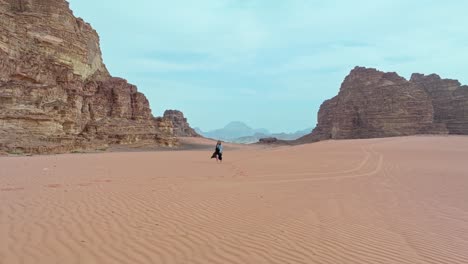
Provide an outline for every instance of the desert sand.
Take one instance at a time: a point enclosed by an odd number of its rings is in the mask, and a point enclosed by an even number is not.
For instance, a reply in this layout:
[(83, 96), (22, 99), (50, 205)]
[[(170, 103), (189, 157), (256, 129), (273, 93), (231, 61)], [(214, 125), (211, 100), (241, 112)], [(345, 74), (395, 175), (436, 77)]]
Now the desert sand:
[(308, 145), (268, 148), (257, 146), (239, 147), (227, 146), (223, 165), (211, 160), (211, 142), (200, 140), (192, 144), (193, 148), (179, 151), (129, 152), (0, 158), (0, 264), (30, 263), (234, 263), (445, 263), (468, 263), (468, 137), (416, 136), (412, 137), (360, 140), (328, 141)]

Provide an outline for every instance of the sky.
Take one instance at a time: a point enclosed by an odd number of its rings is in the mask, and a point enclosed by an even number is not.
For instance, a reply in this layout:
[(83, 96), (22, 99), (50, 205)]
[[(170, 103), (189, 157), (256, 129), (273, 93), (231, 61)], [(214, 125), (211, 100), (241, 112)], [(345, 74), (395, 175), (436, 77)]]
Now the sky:
[(183, 111), (192, 127), (198, 127), (205, 131), (222, 127), (231, 121), (242, 121), (255, 128), (266, 128), (273, 132), (290, 132), (315, 126), (321, 102), (336, 95), (345, 76), (356, 66), (372, 67), (384, 71), (394, 71), (408, 79), (413, 72), (428, 74), (436, 73), (445, 78), (458, 79), (463, 84), (468, 84), (468, 1), (462, 0), (328, 0), (175, 0), (171, 1), (153, 0), (68, 0), (75, 14), (91, 24), (99, 32), (104, 61), (112, 75), (125, 78), (148, 97), (154, 116), (161, 116), (165, 109), (178, 109)]

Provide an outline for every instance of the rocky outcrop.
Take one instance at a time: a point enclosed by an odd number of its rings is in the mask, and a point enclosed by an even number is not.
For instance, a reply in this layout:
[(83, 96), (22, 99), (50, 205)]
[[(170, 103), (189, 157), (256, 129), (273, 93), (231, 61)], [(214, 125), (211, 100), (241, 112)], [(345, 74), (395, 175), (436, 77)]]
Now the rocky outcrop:
[(171, 146), (178, 143), (174, 137), (171, 121), (164, 118), (153, 118), (148, 101), (144, 95), (138, 92), (136, 87), (119, 78), (111, 77), (103, 62), (99, 45), (99, 37), (89, 24), (74, 16), (66, 0), (0, 0), (0, 150), (17, 152), (38, 153), (48, 153), (65, 152), (77, 149), (89, 149), (105, 147), (110, 144), (129, 144), (139, 142), (153, 143)]
[(200, 136), (193, 128), (192, 129), (181, 111), (175, 110), (166, 110), (164, 113), (163, 117), (168, 120), (172, 121), (174, 133), (177, 137), (200, 137)]
[(257, 141), (261, 144), (272, 144), (278, 142), (278, 139), (274, 137), (270, 137), (266, 138), (262, 138), (258, 140), (260, 141)]
[(415, 84), (423, 88), (431, 98), (434, 109), (434, 123), (440, 126), (445, 126), (450, 134), (468, 135), (468, 86), (462, 86), (458, 80), (442, 79), (436, 74), (427, 75), (419, 74), (413, 74), (410, 81)]
[(345, 79), (337, 96), (323, 103), (318, 114), (318, 124), (312, 133), (320, 139), (330, 139), (369, 138), (376, 137), (399, 136), (421, 133), (431, 127), (433, 115), (433, 108), (428, 95), (422, 88), (407, 81), (395, 73), (384, 73), (377, 70), (357, 67)]
[(298, 141), (314, 141), (328, 139), (343, 139), (366, 138), (400, 136), (420, 134), (468, 134), (468, 90), (466, 86), (461, 86), (458, 81), (441, 79), (438, 75), (428, 75), (414, 74), (409, 81), (399, 76), (395, 73), (385, 73), (371, 68), (355, 67), (345, 79), (337, 96), (324, 102), (321, 106), (318, 115), (318, 124), (311, 134), (306, 136)]

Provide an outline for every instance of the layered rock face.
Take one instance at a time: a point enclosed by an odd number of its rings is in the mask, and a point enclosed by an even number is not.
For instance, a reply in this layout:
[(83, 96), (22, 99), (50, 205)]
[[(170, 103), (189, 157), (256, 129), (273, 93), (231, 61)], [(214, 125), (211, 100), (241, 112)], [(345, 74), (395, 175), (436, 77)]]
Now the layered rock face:
[(434, 123), (440, 126), (445, 126), (450, 134), (468, 135), (468, 86), (462, 86), (457, 80), (441, 79), (437, 74), (432, 74), (427, 76), (420, 74), (413, 74), (410, 81), (423, 88), (431, 98), (434, 109)]
[(187, 120), (182, 112), (177, 110), (166, 110), (164, 113), (163, 117), (166, 119), (171, 121), (173, 125), (174, 134), (178, 137), (200, 137), (200, 135), (192, 128), (190, 126)]
[(420, 74), (414, 74), (409, 82), (395, 73), (385, 73), (372, 69), (356, 67), (345, 79), (337, 96), (324, 102), (320, 108), (318, 115), (318, 123), (312, 134), (300, 140), (314, 141), (328, 139), (343, 139), (366, 138), (400, 136), (420, 134), (468, 134), (468, 88), (453, 80), (444, 80), (436, 75), (425, 76)]
[[(59, 81), (67, 81), (76, 75), (82, 80), (90, 79), (99, 80), (110, 77), (102, 61), (98, 35), (90, 26), (81, 19), (75, 18), (66, 1), (62, 0), (0, 0), (0, 13), (2, 18), (0, 22), (1, 37), (0, 42), (0, 49), (2, 60), (0, 75), (1, 80), (6, 81), (13, 79), (26, 80), (34, 83), (55, 84)], [(59, 75), (61, 80), (56, 80)], [(59, 74), (62, 70), (64, 74)]]
[(89, 24), (74, 16), (66, 0), (0, 0), (0, 149), (8, 151), (18, 151), (30, 153), (47, 153), (64, 152), (76, 149), (90, 149), (111, 144), (129, 144), (143, 141), (171, 146), (177, 143), (173, 133), (171, 121), (163, 118), (153, 118), (148, 101), (144, 95), (138, 92), (136, 87), (119, 78), (114, 78), (110, 76), (103, 62), (99, 45), (99, 37)]
[(334, 138), (332, 139), (365, 138), (408, 135), (420, 133), (432, 126), (433, 107), (427, 94), (422, 88), (411, 83), (394, 73), (384, 73), (376, 70), (357, 67), (345, 79), (337, 96), (323, 103), (318, 114), (318, 124), (313, 133), (316, 137), (323, 139)]

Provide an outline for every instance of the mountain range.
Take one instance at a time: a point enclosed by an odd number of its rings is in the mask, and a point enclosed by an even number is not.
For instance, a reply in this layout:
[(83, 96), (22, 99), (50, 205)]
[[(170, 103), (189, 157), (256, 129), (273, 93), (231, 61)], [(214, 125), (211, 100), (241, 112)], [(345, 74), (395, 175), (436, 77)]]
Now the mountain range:
[(255, 129), (242, 122), (238, 121), (228, 123), (225, 127), (205, 132), (199, 128), (195, 128), (196, 132), (201, 135), (208, 138), (217, 139), (229, 142), (246, 144), (258, 142), (262, 138), (270, 137), (274, 137), (281, 140), (294, 140), (306, 135), (312, 131), (312, 128), (302, 130), (292, 133), (273, 133), (268, 130), (263, 128), (259, 128)]

